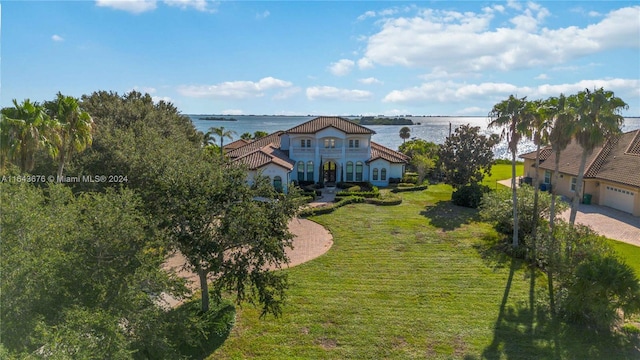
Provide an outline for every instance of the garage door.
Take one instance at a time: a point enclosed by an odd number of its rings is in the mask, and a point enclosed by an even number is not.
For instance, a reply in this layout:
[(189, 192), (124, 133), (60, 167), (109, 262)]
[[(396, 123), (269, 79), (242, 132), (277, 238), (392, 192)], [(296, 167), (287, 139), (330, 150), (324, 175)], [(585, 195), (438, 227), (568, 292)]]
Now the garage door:
[(634, 200), (634, 196), (637, 196), (636, 192), (631, 191), (626, 189), (619, 188), (611, 186), (606, 186), (605, 192), (605, 196), (602, 205), (608, 206), (625, 212), (632, 213), (633, 211)]

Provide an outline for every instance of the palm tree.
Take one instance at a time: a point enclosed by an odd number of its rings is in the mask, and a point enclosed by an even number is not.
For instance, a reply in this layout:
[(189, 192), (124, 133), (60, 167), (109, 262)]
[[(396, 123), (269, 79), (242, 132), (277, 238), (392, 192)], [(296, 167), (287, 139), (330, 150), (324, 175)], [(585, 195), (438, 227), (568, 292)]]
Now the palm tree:
[(35, 154), (39, 149), (44, 148), (48, 151), (50, 155), (55, 156), (57, 139), (55, 131), (57, 124), (49, 118), (40, 104), (26, 99), (20, 104), (14, 99), (13, 101), (14, 107), (1, 109), (2, 118), (0, 122), (0, 160), (3, 166), (7, 160), (12, 161), (24, 172), (32, 170), (35, 164)]
[(229, 138), (227, 139), (232, 140), (234, 134), (235, 136), (236, 132), (231, 130), (227, 130), (226, 131), (224, 127), (211, 127), (207, 133), (205, 134), (205, 138), (212, 135), (219, 137), (220, 141), (220, 155), (223, 156), (224, 152), (223, 148), (224, 138)]
[(602, 88), (592, 91), (588, 89), (580, 92), (575, 96), (576, 103), (577, 129), (575, 136), (577, 141), (583, 149), (574, 195), (572, 201), (570, 217), (569, 221), (571, 226), (575, 223), (575, 219), (583, 185), (584, 172), (587, 158), (592, 154), (595, 148), (601, 146), (609, 139), (613, 136), (621, 133), (621, 126), (624, 121), (621, 111), (628, 109), (628, 106), (622, 99), (615, 97), (613, 91), (606, 91)]
[(509, 99), (503, 101), (495, 105), (489, 115), (491, 120), (488, 127), (491, 128), (497, 127), (502, 128), (501, 138), (506, 138), (509, 149), (512, 155), (512, 174), (511, 183), (513, 207), (513, 248), (517, 247), (519, 243), (517, 204), (516, 171), (516, 165), (517, 145), (523, 134), (525, 134), (528, 127), (526, 123), (527, 118), (525, 111), (527, 102), (526, 97), (520, 98), (510, 95)]
[(552, 97), (547, 100), (547, 107), (548, 115), (552, 120), (553, 124), (548, 138), (555, 156), (554, 170), (551, 182), (551, 191), (550, 216), (549, 221), (551, 234), (553, 234), (555, 223), (555, 206), (557, 186), (559, 175), (560, 153), (564, 151), (573, 138), (575, 130), (575, 117), (569, 104), (569, 100), (563, 93), (558, 97)]
[(253, 135), (249, 132), (244, 132), (246, 133), (241, 134), (240, 138), (244, 140), (251, 140), (253, 139)]
[(57, 173), (58, 178), (62, 177), (64, 167), (65, 163), (69, 161), (74, 153), (81, 153), (92, 144), (93, 121), (90, 115), (81, 109), (78, 99), (70, 96), (65, 96), (58, 92), (55, 100), (51, 101), (45, 103), (45, 107), (50, 117), (56, 120), (59, 124), (58, 132), (61, 140), (58, 144), (58, 159), (59, 163)]
[(403, 144), (406, 140), (406, 139), (410, 138), (411, 134), (410, 133), (410, 128), (405, 126), (400, 129), (399, 135), (403, 140)]
[(534, 187), (534, 197), (532, 226), (532, 238), (535, 239), (537, 234), (537, 225), (539, 221), (538, 211), (539, 193), (539, 188), (538, 184), (539, 178), (540, 152), (542, 145), (547, 143), (551, 125), (551, 121), (549, 117), (548, 105), (546, 101), (538, 100), (527, 102), (526, 114), (528, 121), (529, 128), (527, 129), (528, 137), (533, 141), (536, 146), (536, 150), (535, 169), (533, 181)]

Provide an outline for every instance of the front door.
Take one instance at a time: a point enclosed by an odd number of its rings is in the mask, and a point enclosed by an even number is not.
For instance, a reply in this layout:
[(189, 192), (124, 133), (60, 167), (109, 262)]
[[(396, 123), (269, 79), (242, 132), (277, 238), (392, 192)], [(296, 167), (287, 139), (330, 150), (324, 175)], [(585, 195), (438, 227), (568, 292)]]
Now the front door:
[(335, 182), (336, 180), (336, 166), (335, 162), (329, 161), (328, 161), (324, 163), (323, 168), (323, 178), (325, 183), (328, 182)]

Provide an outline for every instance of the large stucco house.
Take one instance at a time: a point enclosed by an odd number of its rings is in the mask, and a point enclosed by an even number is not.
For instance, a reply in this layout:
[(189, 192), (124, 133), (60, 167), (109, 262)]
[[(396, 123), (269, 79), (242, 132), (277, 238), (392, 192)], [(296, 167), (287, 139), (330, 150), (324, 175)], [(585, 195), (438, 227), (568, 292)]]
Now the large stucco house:
[[(640, 216), (640, 130), (634, 130), (617, 136), (606, 142), (603, 146), (596, 148), (586, 161), (583, 189), (579, 199), (585, 200), (585, 193), (592, 203), (606, 206), (630, 213), (636, 216)], [(581, 145), (574, 141), (565, 150), (560, 153), (559, 176), (556, 193), (572, 199), (575, 190), (582, 151)], [(538, 173), (541, 188), (549, 188), (555, 165), (555, 154), (549, 146), (541, 150), (541, 160)], [(536, 171), (535, 164), (536, 152), (520, 155), (524, 160), (524, 171), (525, 181), (531, 181)]]
[(339, 182), (358, 182), (367, 181), (377, 186), (388, 186), (390, 179), (402, 177), (409, 158), (403, 154), (371, 141), (371, 136), (376, 132), (342, 117), (321, 116), (284, 131), (279, 131), (257, 140), (250, 142), (239, 140), (225, 146), (226, 153), (232, 160), (245, 164), (249, 170), (247, 181), (251, 183), (257, 175), (268, 176), (276, 187), (285, 189), (290, 182), (334, 183)]

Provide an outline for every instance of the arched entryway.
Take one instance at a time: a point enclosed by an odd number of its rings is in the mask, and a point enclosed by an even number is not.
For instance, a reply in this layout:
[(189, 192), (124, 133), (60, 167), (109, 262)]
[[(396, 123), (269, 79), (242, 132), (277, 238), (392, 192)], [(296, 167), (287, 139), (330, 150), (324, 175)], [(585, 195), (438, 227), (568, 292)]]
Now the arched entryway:
[(336, 181), (337, 167), (335, 162), (332, 161), (328, 161), (323, 164), (323, 179), (325, 183), (333, 183)]

